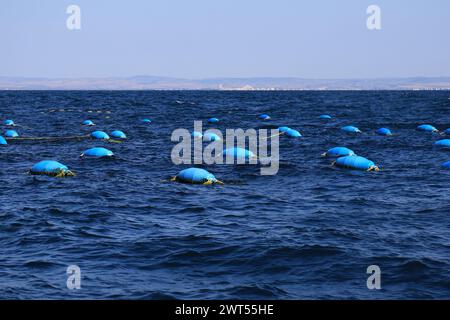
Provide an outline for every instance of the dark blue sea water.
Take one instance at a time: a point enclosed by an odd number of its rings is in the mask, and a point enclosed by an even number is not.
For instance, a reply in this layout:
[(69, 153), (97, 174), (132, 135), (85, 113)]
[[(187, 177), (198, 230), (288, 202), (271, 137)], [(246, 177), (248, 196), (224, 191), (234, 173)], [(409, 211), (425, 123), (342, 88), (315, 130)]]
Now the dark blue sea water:
[[(11, 119), (24, 127), (15, 127), (23, 137), (86, 135), (93, 129), (81, 126), (82, 120), (91, 119), (97, 123), (95, 129), (109, 132), (115, 129), (124, 130), (129, 138), (125, 143), (117, 144), (90, 140), (60, 141), (15, 141), (0, 149), (0, 299), (23, 299), (105, 299), (230, 299), (381, 299), (450, 298), (450, 172), (440, 168), (441, 163), (450, 160), (450, 151), (435, 149), (432, 143), (443, 136), (415, 131), (417, 124), (430, 123), (441, 129), (450, 128), (450, 92), (115, 92), (4, 92), (0, 92), (0, 119)], [(217, 128), (252, 128), (264, 124), (256, 118), (261, 112), (273, 116), (269, 124), (290, 126), (304, 134), (302, 139), (280, 138), (281, 167), (277, 176), (261, 176), (258, 166), (215, 165), (205, 167), (226, 183), (222, 186), (197, 186), (164, 181), (185, 167), (175, 166), (170, 159), (172, 130), (179, 128), (193, 129), (193, 122), (215, 116), (222, 119)], [(331, 167), (331, 161), (319, 156), (328, 149), (340, 145), (346, 146), (381, 165), (382, 172), (359, 172)], [(26, 174), (33, 164), (44, 159), (60, 160), (77, 173), (76, 177), (61, 179)], [(103, 146), (115, 151), (116, 158), (105, 160), (80, 160), (79, 153), (92, 146)], [(66, 288), (66, 268), (73, 263), (82, 269), (81, 290), (72, 290)], [(366, 269), (370, 264), (381, 267), (381, 290), (368, 290)], [(364, 133), (351, 136), (339, 130), (342, 125), (357, 125)], [(393, 137), (377, 136), (374, 131), (383, 125), (395, 132)], [(322, 112), (333, 115), (333, 120), (326, 122), (317, 119)], [(153, 118), (153, 124), (142, 125), (138, 120), (144, 117)]]

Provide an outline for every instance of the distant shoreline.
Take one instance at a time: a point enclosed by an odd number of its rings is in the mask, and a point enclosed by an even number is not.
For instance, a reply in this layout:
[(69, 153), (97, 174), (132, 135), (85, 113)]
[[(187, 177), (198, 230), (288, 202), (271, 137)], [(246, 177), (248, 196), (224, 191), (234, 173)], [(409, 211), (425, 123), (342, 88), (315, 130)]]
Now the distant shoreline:
[(325, 90), (313, 89), (294, 89), (256, 90), (237, 90), (229, 89), (231, 90), (208, 89), (0, 89), (0, 92), (71, 92), (83, 92), (87, 91), (94, 92), (161, 92), (249, 92), (247, 93), (256, 92), (378, 92), (428, 92), (443, 92), (450, 91), (450, 88), (436, 89), (329, 89)]
[(281, 78), (223, 78), (189, 79), (150, 76), (136, 76), (132, 77), (90, 78), (54, 78), (0, 77), (0, 90), (4, 91), (23, 90), (55, 90), (60, 91), (69, 90), (92, 91), (145, 91), (149, 90), (156, 91), (245, 91), (375, 91), (383, 90), (394, 91), (431, 91), (450, 90), (450, 77), (423, 77), (401, 78), (357, 79), (314, 79), (279, 77)]

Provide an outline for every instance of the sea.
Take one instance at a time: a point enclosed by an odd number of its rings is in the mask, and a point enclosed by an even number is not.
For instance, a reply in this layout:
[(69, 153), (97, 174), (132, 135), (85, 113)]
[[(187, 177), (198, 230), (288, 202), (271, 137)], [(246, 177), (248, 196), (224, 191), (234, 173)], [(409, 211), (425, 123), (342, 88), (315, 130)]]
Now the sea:
[[(443, 134), (416, 131), (419, 124), (432, 124), (442, 132), (450, 126), (450, 93), (445, 91), (63, 91), (0, 91), (0, 120), (15, 120), (16, 127), (1, 126), (1, 136), (8, 129), (15, 129), (23, 139), (8, 140), (8, 145), (0, 147), (0, 299), (374, 299), (450, 299), (450, 171), (440, 166), (450, 159), (450, 150), (435, 148), (434, 141), (447, 138)], [(261, 175), (259, 164), (176, 165), (170, 157), (176, 143), (171, 141), (172, 131), (182, 128), (193, 132), (194, 120), (203, 120), (204, 128), (237, 129), (291, 127), (303, 135), (299, 138), (279, 137), (279, 172), (274, 175)], [(345, 146), (381, 167), (379, 172), (356, 171), (332, 166), (333, 160), (320, 155), (335, 146)], [(206, 186), (169, 181), (180, 171), (193, 166), (208, 170), (225, 183)], [(68, 166), (77, 176), (64, 178), (29, 175), (30, 167), (42, 160), (56, 160)], [(120, 143), (87, 138), (93, 130), (122, 130), (129, 137)], [(92, 147), (106, 147), (116, 155), (107, 159), (80, 158), (81, 152)], [(357, 126), (363, 133), (350, 134), (340, 130), (345, 125)], [(376, 130), (382, 127), (390, 128), (392, 136), (377, 136)], [(96, 127), (82, 126), (85, 119), (94, 120)], [(257, 117), (264, 112), (272, 118), (264, 122)], [(212, 116), (221, 121), (213, 125), (206, 122)], [(331, 120), (318, 119), (321, 114), (331, 114)], [(142, 123), (143, 118), (150, 118), (152, 123)]]

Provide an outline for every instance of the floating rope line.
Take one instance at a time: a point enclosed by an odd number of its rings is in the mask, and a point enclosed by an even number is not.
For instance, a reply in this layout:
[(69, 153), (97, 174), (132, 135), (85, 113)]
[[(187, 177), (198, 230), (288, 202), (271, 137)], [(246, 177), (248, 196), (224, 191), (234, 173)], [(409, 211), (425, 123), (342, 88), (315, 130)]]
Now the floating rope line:
[[(78, 136), (58, 137), (28, 137), (6, 138), (7, 141), (48, 141), (50, 142), (55, 141), (76, 140), (89, 139), (93, 138), (89, 135), (81, 135), (83, 136)], [(111, 143), (122, 143), (123, 141), (116, 140), (110, 139), (103, 139), (103, 141)]]
[(70, 140), (74, 140), (89, 139), (91, 135), (84, 135), (82, 136), (78, 136), (58, 137), (24, 137), (10, 138), (6, 138), (6, 140), (11, 141), (51, 141)]

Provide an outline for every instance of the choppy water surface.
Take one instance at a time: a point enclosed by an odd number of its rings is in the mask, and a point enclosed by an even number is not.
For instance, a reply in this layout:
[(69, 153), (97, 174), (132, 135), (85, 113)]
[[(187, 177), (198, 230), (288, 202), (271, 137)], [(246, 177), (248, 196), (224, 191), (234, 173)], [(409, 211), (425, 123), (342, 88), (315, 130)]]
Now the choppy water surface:
[[(93, 129), (81, 126), (82, 120), (91, 119), (97, 123), (96, 130), (123, 130), (130, 138), (123, 144), (113, 144), (91, 140), (40, 142), (13, 142), (0, 150), (0, 297), (8, 299), (64, 298), (198, 299), (207, 298), (291, 299), (354, 298), (374, 299), (387, 298), (450, 298), (450, 200), (450, 172), (440, 169), (441, 162), (450, 161), (450, 151), (435, 149), (432, 143), (443, 136), (414, 131), (417, 124), (430, 123), (441, 129), (450, 128), (450, 92), (108, 92), (0, 92), (0, 119), (14, 119), (22, 136), (75, 136), (88, 134)], [(215, 165), (204, 167), (226, 182), (223, 186), (198, 186), (164, 182), (184, 167), (175, 166), (170, 159), (172, 131), (177, 128), (193, 129), (193, 120), (205, 120), (213, 116), (220, 118), (219, 129), (259, 127), (263, 124), (257, 117), (261, 112), (272, 115), (271, 125), (286, 125), (300, 131), (304, 137), (300, 139), (280, 138), (281, 167), (277, 176), (260, 176), (258, 166)], [(383, 172), (358, 172), (330, 167), (330, 161), (319, 156), (328, 149), (340, 145), (346, 146), (382, 166)], [(44, 159), (55, 159), (67, 164), (78, 176), (61, 179), (26, 175), (32, 164)], [(102, 145), (116, 152), (116, 158), (105, 160), (81, 160), (78, 156), (84, 149)], [(82, 270), (82, 290), (71, 291), (66, 288), (66, 267), (77, 264)], [(382, 272), (382, 290), (372, 291), (366, 288), (366, 267), (379, 264)], [(339, 130), (342, 125), (357, 125), (364, 133), (351, 136)], [(373, 132), (384, 125), (396, 134), (391, 137), (379, 137)], [(334, 115), (331, 121), (318, 120), (321, 113)], [(154, 120), (149, 126), (138, 122), (144, 116)]]

